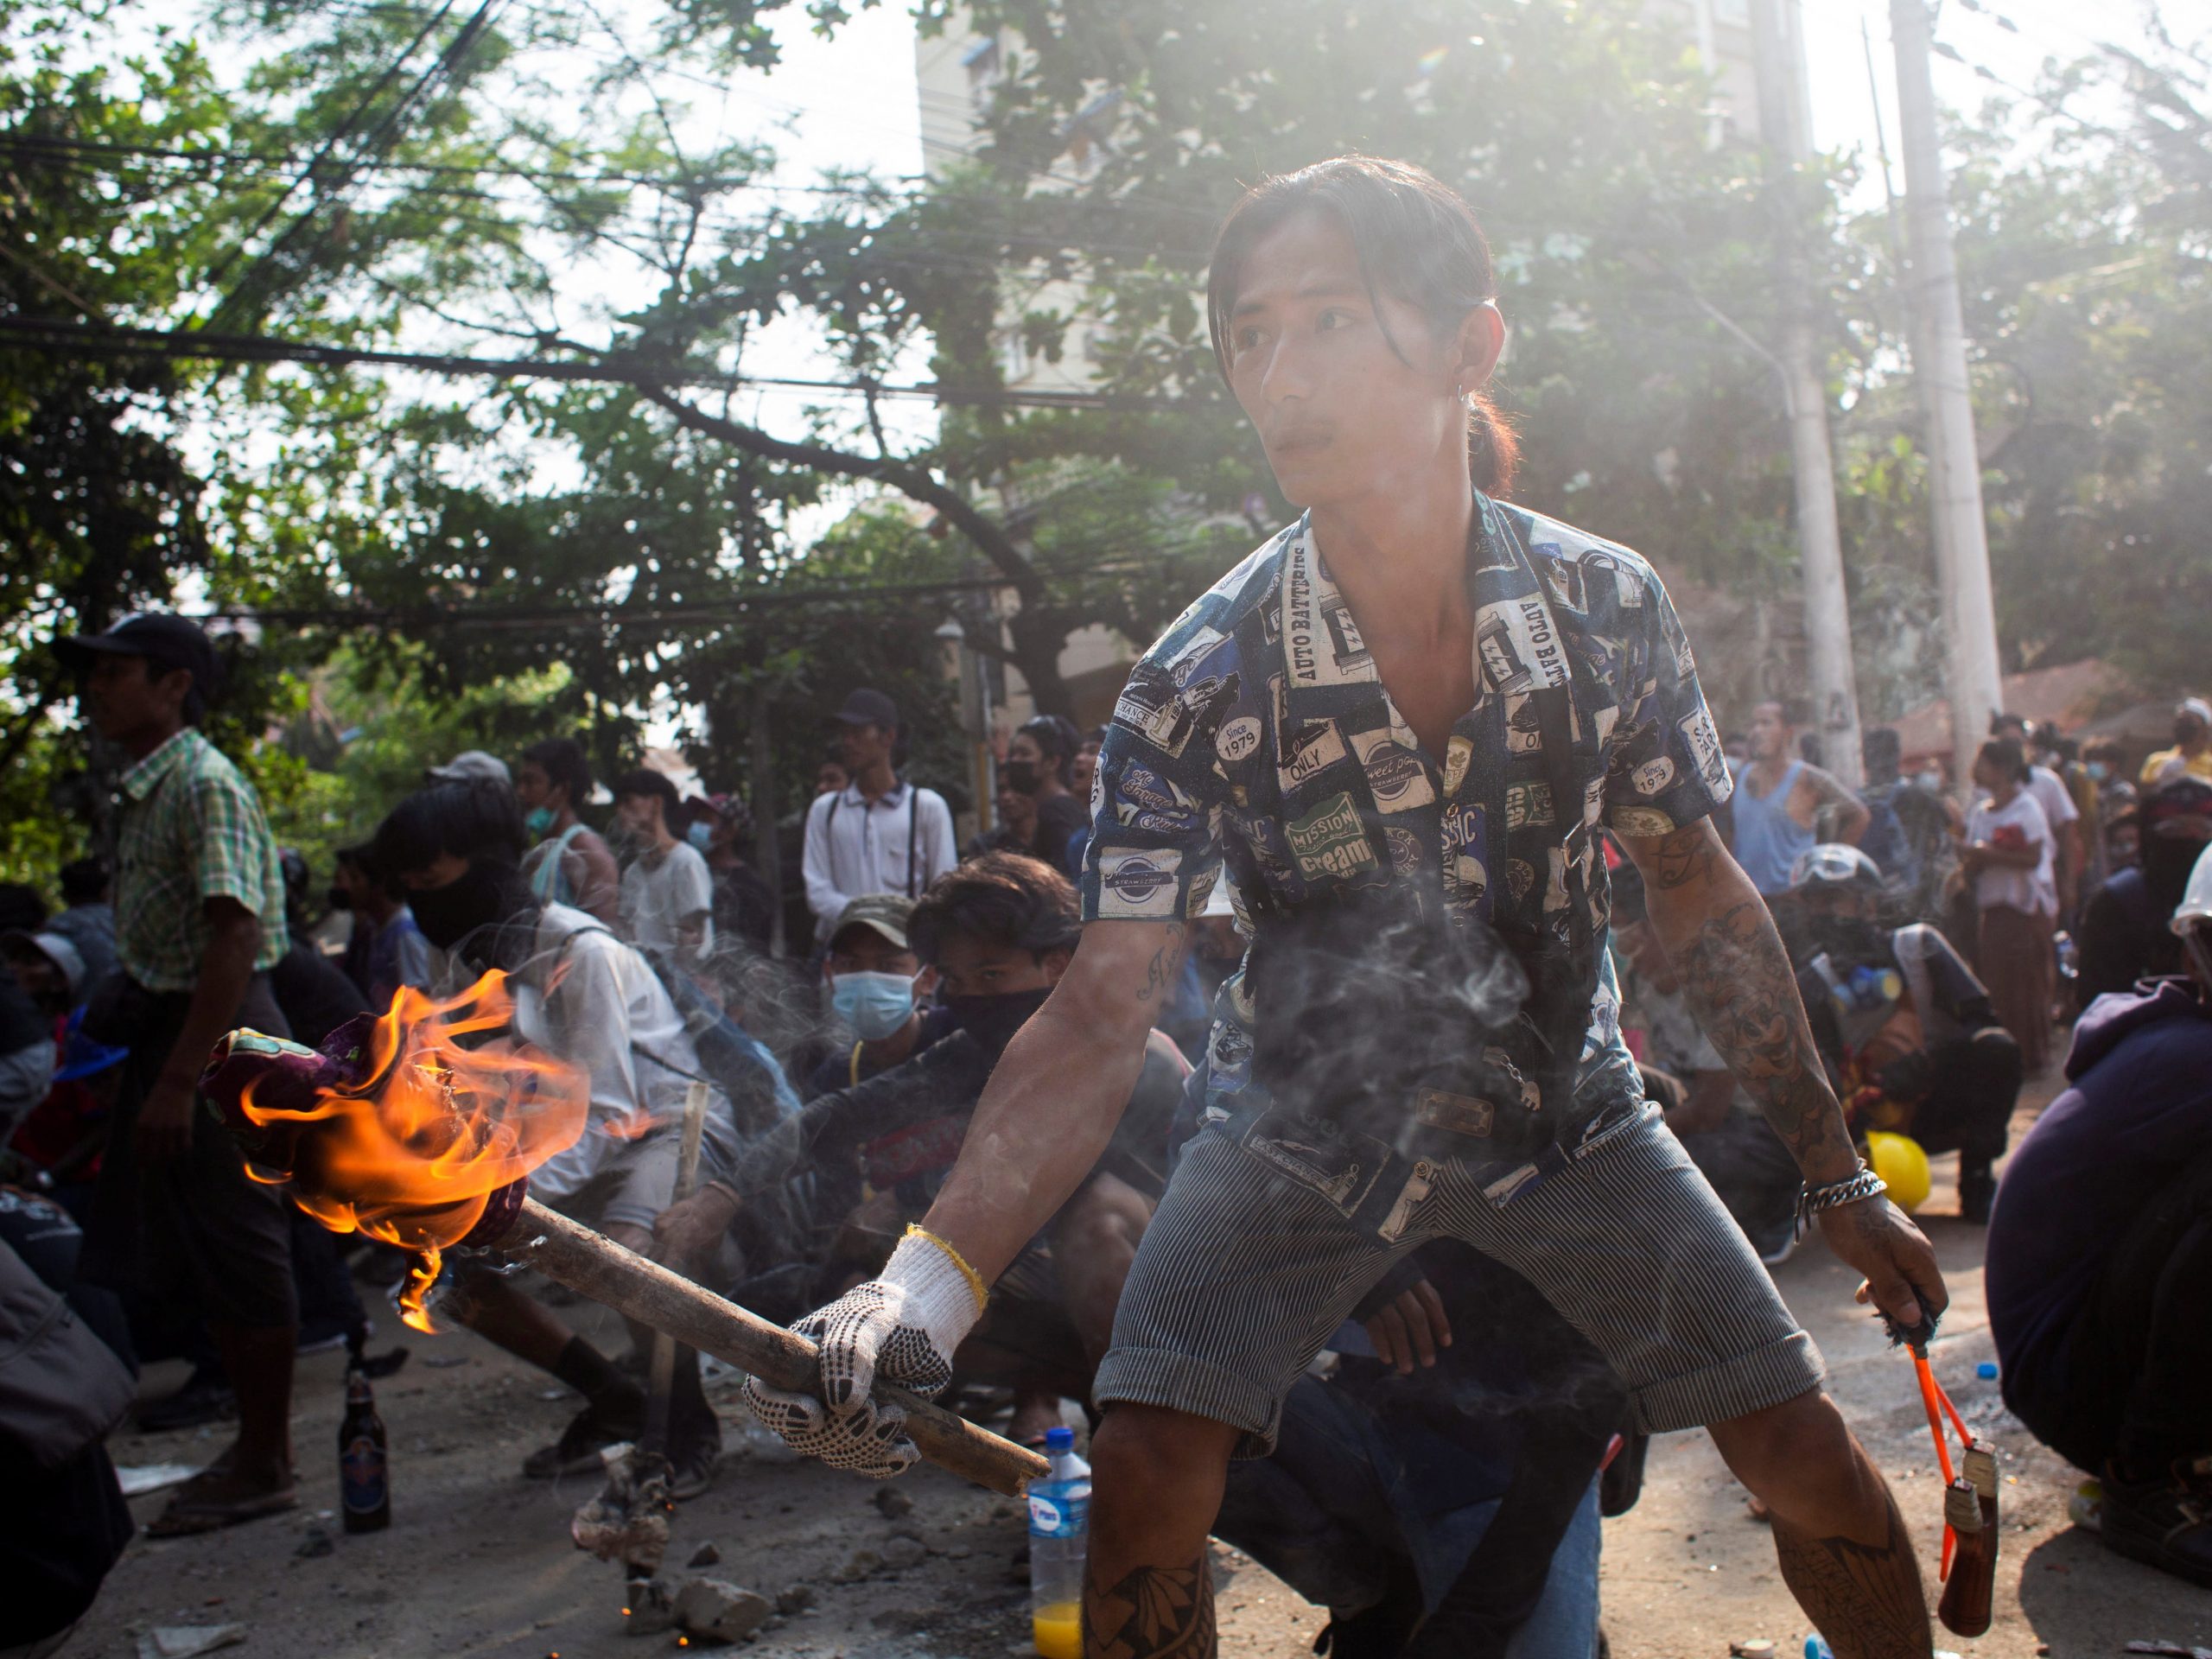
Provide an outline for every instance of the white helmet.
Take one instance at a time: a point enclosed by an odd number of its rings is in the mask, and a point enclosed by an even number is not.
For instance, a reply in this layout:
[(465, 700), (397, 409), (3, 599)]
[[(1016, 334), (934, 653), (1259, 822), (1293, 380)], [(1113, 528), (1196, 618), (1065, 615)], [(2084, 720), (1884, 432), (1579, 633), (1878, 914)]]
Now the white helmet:
[(1878, 892), (1883, 884), (1879, 869), (1869, 855), (1853, 846), (1838, 842), (1815, 844), (1797, 857), (1789, 872), (1788, 890), (1794, 893), (1813, 887), (1835, 887), (1861, 885)]
[(2195, 863), (2181, 901), (2173, 914), (2171, 924), (2174, 933), (2186, 937), (2201, 925), (2212, 921), (2212, 844), (2209, 844)]

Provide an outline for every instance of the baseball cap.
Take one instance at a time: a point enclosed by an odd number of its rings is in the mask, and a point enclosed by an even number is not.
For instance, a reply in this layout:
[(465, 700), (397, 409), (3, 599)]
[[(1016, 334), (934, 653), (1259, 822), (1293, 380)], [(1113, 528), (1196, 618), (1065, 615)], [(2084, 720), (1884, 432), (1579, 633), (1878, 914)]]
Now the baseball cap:
[(443, 766), (426, 768), (424, 777), (430, 782), (493, 783), (512, 788), (512, 775), (505, 762), (485, 751), (473, 749), (461, 752)]
[(154, 613), (132, 616), (103, 633), (67, 637), (55, 640), (55, 652), (66, 665), (78, 671), (87, 671), (98, 656), (137, 656), (165, 672), (183, 667), (192, 672), (195, 685), (203, 696), (211, 695), (219, 681), (219, 661), (213, 644), (197, 623), (173, 613)]
[(2143, 792), (2138, 804), (2138, 820), (2144, 829), (2153, 832), (2189, 836), (2200, 832), (2202, 821), (2212, 817), (2212, 784), (2187, 774), (2172, 778)]
[(74, 944), (60, 934), (16, 930), (0, 934), (0, 948), (11, 955), (26, 949), (46, 957), (62, 974), (66, 988), (73, 1001), (83, 991), (86, 973), (86, 963)]
[(840, 722), (854, 725), (871, 725), (891, 728), (899, 725), (897, 706), (887, 695), (869, 688), (859, 688), (851, 692), (834, 718)]
[(840, 913), (830, 937), (833, 941), (850, 926), (863, 926), (874, 932), (901, 950), (908, 950), (907, 925), (915, 901), (901, 895), (881, 893), (860, 896), (851, 900)]

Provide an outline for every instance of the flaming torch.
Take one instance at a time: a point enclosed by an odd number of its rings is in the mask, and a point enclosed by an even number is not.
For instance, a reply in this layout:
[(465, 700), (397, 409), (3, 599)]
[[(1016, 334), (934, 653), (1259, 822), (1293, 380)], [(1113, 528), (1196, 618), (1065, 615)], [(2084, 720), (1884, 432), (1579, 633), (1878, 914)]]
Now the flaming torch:
[[(298, 1206), (333, 1231), (359, 1230), (416, 1255), (401, 1304), (409, 1324), (430, 1330), (422, 1303), (447, 1249), (492, 1249), (636, 1321), (786, 1389), (814, 1389), (819, 1376), (814, 1344), (527, 1198), (527, 1174), (587, 1133), (588, 1088), (581, 1072), (508, 1039), (513, 1003), (496, 970), (456, 997), (439, 1001), (404, 988), (386, 1014), (348, 1020), (315, 1050), (245, 1029), (232, 1033), (215, 1046), (200, 1085), (239, 1140), (256, 1179), (287, 1184)], [(1049, 1471), (1043, 1459), (906, 1391), (879, 1384), (878, 1399), (906, 1411), (908, 1433), (925, 1458), (1007, 1496)]]

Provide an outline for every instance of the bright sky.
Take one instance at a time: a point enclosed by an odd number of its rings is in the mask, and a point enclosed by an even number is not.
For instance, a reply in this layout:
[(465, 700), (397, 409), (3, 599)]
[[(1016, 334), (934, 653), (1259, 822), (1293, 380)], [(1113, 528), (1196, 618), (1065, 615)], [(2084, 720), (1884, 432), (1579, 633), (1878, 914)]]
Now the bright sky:
[[(899, 174), (918, 171), (920, 160), (912, 73), (913, 33), (911, 19), (893, 3), (862, 13), (827, 43), (785, 23), (778, 28), (787, 54), (759, 101), (763, 124), (788, 118), (794, 129), (779, 140), (785, 154), (785, 177), (801, 182), (822, 166), (842, 163)], [(1938, 58), (1934, 68), (1937, 99), (1955, 108), (1970, 108), (1992, 93), (2006, 91), (1973, 73), (1975, 64), (2020, 88), (2032, 88), (2042, 62), (2050, 56), (2068, 60), (2092, 52), (2106, 38), (2132, 45), (2144, 38), (2140, 8), (2129, 3), (2101, 10), (2091, 29), (2072, 0), (1978, 0), (1978, 10), (1961, 0), (1947, 0), (1939, 10), (1936, 37), (1967, 59), (1965, 65)], [(1896, 165), (1897, 126), (1887, 0), (1796, 0), (1802, 15), (1809, 61), (1815, 143), (1823, 149), (1863, 148), (1869, 168), (1873, 165), (1875, 124), (1861, 33), (1862, 22), (1871, 40), (1883, 124)]]

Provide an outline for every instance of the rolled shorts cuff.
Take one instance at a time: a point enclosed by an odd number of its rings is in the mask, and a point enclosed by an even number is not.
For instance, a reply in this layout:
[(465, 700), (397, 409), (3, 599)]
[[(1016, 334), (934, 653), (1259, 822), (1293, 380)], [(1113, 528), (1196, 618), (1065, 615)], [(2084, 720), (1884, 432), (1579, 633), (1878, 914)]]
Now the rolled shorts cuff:
[(1282, 1397), (1249, 1379), (1192, 1356), (1165, 1350), (1111, 1348), (1099, 1366), (1092, 1388), (1092, 1401), (1101, 1408), (1114, 1403), (1140, 1404), (1170, 1409), (1224, 1423), (1243, 1432), (1235, 1456), (1261, 1459), (1272, 1454), (1280, 1427)]
[(1638, 1388), (1632, 1391), (1632, 1405), (1638, 1427), (1646, 1433), (1666, 1433), (1719, 1422), (1783, 1403), (1822, 1385), (1825, 1368), (1811, 1336), (1801, 1329), (1757, 1349), (1702, 1369)]

